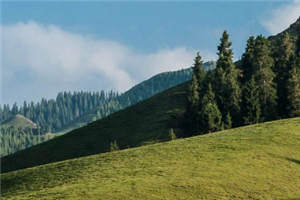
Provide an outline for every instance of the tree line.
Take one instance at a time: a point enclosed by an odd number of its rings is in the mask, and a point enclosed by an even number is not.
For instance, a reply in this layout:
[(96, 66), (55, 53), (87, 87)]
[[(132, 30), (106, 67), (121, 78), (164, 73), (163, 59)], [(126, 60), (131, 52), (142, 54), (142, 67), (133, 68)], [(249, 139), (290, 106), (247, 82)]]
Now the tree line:
[(29, 147), (51, 139), (54, 135), (49, 135), (41, 134), (38, 129), (24, 129), (12, 127), (5, 127), (7, 128), (0, 127), (0, 150), (1, 148), (0, 157), (2, 157), (11, 154), (15, 152)]
[(249, 37), (246, 48), (241, 60), (237, 62), (233, 62), (233, 53), (228, 33), (224, 31), (218, 47), (218, 58), (215, 70), (206, 73), (203, 68), (203, 63), (199, 52), (194, 61), (193, 73), (188, 95), (188, 103), (184, 118), (183, 126), (188, 136), (195, 134), (201, 134), (234, 127), (272, 120), (284, 118), (300, 116), (300, 37), (296, 38), (296, 45), (295, 40), (287, 31), (280, 35), (278, 44), (273, 43), (262, 35), (255, 37)]
[[(0, 122), (4, 124), (8, 120), (17, 114), (21, 114), (34, 122), (38, 125), (38, 129), (20, 129), (13, 127), (8, 127), (0, 126), (0, 133), (2, 156), (10, 154), (20, 150), (40, 143), (52, 138), (45, 134), (50, 132), (54, 133), (66, 129), (76, 127), (76, 123), (83, 124), (105, 117), (112, 113), (150, 97), (164, 90), (191, 79), (193, 73), (191, 68), (190, 68), (172, 72), (168, 72), (157, 75), (135, 86), (125, 93), (121, 94), (111, 91), (107, 93), (103, 91), (97, 92), (73, 92), (75, 93), (65, 92), (59, 93), (55, 99), (51, 99), (49, 100), (43, 99), (39, 102), (35, 103), (32, 102), (28, 103), (25, 101), (22, 106), (18, 106), (15, 102), (12, 107), (6, 104), (2, 106), (0, 104)], [(204, 63), (204, 68), (209, 69), (214, 67), (215, 62)]]
[[(107, 116), (112, 113), (150, 97), (164, 90), (191, 79), (193, 73), (191, 68), (190, 68), (172, 72), (168, 72), (157, 75), (135, 86), (127, 92), (120, 94), (112, 91), (106, 92), (102, 91), (98, 92), (60, 92), (55, 99), (48, 100), (43, 98), (41, 101), (36, 103), (32, 102), (29, 103), (24, 101), (23, 105), (19, 106), (15, 103), (11, 106), (7, 104), (0, 105), (0, 123), (4, 123), (16, 114), (20, 114), (31, 120), (38, 125), (42, 133), (59, 131), (70, 125), (75, 121), (80, 121), (87, 123)], [(214, 62), (204, 63), (204, 69), (214, 68)], [(89, 114), (94, 117), (85, 117)]]
[(47, 100), (43, 98), (40, 102), (34, 103), (32, 102), (28, 104), (25, 100), (23, 105), (19, 107), (16, 103), (11, 107), (7, 104), (3, 105), (3, 108), (0, 104), (0, 121), (4, 122), (13, 116), (17, 114), (21, 114), (34, 122), (41, 128), (42, 132), (54, 132), (59, 131), (75, 119), (80, 117), (96, 109), (97, 108), (99, 117), (107, 115), (119, 108), (119, 103), (115, 100), (118, 94), (112, 91), (106, 93), (103, 91), (99, 92), (62, 92), (57, 95), (56, 99)]

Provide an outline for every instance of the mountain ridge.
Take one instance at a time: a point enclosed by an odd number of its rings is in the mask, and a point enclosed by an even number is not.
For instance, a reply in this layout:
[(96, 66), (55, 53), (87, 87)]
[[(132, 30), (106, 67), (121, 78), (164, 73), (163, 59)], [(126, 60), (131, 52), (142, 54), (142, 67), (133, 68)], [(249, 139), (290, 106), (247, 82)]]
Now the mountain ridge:
[[(91, 123), (86, 126), (75, 130), (46, 142), (15, 153), (2, 158), (1, 167), (1, 173), (5, 172), (63, 160), (94, 154), (101, 153), (109, 151), (111, 141), (116, 141), (121, 149), (125, 148), (139, 146), (148, 143), (168, 140), (169, 136), (169, 129), (178, 127), (177, 121), (179, 117), (183, 115), (187, 99), (186, 100), (187, 83), (184, 83), (167, 90), (141, 102), (112, 114), (100, 120)], [(181, 134), (179, 129), (175, 134)]]

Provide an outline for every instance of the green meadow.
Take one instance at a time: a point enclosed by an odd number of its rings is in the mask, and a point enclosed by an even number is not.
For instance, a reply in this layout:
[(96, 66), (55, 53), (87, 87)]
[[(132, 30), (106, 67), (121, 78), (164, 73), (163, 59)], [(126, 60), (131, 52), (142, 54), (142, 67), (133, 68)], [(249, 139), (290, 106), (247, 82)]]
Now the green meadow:
[(166, 142), (78, 158), (15, 171), (2, 174), (1, 179), (2, 199), (11, 199), (15, 200), (28, 199), (99, 199), (103, 200), (116, 199), (172, 200), (177, 199), (258, 199), (266, 200), (272, 199), (300, 199), (300, 118), (293, 118), (254, 125), (183, 139), (178, 139)]

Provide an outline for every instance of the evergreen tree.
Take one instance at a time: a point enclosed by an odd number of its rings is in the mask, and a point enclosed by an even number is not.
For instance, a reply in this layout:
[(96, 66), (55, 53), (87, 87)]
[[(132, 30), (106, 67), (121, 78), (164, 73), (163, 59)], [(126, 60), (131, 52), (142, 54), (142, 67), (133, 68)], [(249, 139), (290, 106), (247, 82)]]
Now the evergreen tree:
[(111, 152), (120, 150), (120, 149), (115, 139), (113, 143), (112, 141), (110, 144), (110, 150)]
[(252, 36), (250, 36), (247, 42), (247, 46), (245, 52), (242, 56), (241, 64), (242, 70), (242, 82), (243, 84), (251, 79), (251, 78), (253, 74), (253, 65), (254, 54), (255, 38)]
[(224, 129), (230, 129), (232, 126), (232, 120), (230, 114), (231, 113), (227, 113), (227, 114), (224, 120), (222, 121), (224, 121), (223, 126)]
[(197, 56), (195, 57), (194, 62), (193, 75), (194, 73), (196, 77), (198, 82), (198, 88), (199, 94), (201, 94), (203, 87), (203, 82), (205, 78), (205, 72), (203, 66), (203, 62), (199, 52), (197, 52)]
[(194, 63), (192, 81), (189, 88), (188, 99), (188, 103), (186, 111), (185, 116), (186, 129), (189, 131), (189, 135), (190, 135), (200, 130), (200, 125), (199, 121), (200, 117), (199, 112), (200, 92), (202, 92), (204, 79), (205, 78), (205, 74), (202, 63), (203, 63), (201, 57), (199, 53), (197, 53), (197, 55), (195, 59), (194, 58)]
[(203, 97), (202, 101), (201, 105), (202, 104), (200, 112), (201, 118), (200, 117), (200, 122), (202, 129), (202, 133), (213, 132), (221, 129), (222, 125), (222, 116), (219, 110), (215, 100), (215, 95), (210, 84), (209, 83), (206, 91)]
[(215, 86), (214, 90), (215, 90), (217, 104), (222, 114), (222, 118), (226, 120), (226, 115), (229, 113), (233, 120), (234, 127), (240, 123), (240, 119), (239, 115), (240, 111), (240, 87), (238, 82), (238, 78), (239, 72), (232, 60), (233, 54), (231, 47), (231, 43), (229, 40), (229, 35), (225, 30), (221, 39), (220, 45), (218, 47), (218, 58), (215, 75)]
[(293, 117), (300, 116), (300, 61), (299, 57), (293, 56), (291, 59), (291, 68), (289, 72), (289, 75), (287, 85), (287, 91), (288, 95), (287, 98), (287, 102), (288, 102), (286, 106), (287, 106), (288, 115), (289, 117)]
[(250, 80), (245, 83), (246, 84), (243, 88), (242, 93), (242, 101), (241, 105), (242, 111), (242, 115), (244, 124), (251, 124), (258, 123), (260, 118), (261, 111), (260, 110), (259, 98), (258, 93), (258, 89), (257, 84), (256, 86), (253, 76)]
[(287, 82), (289, 74), (289, 60), (293, 53), (293, 45), (291, 41), (290, 42), (290, 38), (289, 33), (285, 32), (282, 37), (278, 46), (276, 49), (276, 52), (274, 56), (275, 64), (274, 70), (276, 75), (275, 80), (277, 86), (278, 106), (278, 115), (281, 117), (285, 117), (287, 114), (286, 106), (288, 102), (287, 101)]
[(256, 38), (254, 52), (253, 69), (254, 67), (254, 79), (258, 87), (259, 101), (261, 108), (261, 117), (262, 117), (261, 121), (272, 120), (277, 118), (277, 104), (276, 99), (277, 101), (276, 85), (274, 81), (275, 75), (272, 69), (274, 64), (273, 59), (271, 56), (270, 44), (268, 40), (264, 37), (260, 35)]
[(177, 138), (173, 128), (172, 127), (169, 131), (169, 136), (170, 140), (175, 140)]

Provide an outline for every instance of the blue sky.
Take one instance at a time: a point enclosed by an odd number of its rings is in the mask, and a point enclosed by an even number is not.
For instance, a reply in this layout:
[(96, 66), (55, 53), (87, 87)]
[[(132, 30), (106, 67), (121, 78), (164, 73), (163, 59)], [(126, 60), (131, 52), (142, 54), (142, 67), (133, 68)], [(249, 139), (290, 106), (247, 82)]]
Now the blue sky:
[(186, 46), (190, 48), (205, 48), (215, 52), (218, 40), (222, 31), (226, 29), (231, 33), (234, 46), (237, 50), (237, 55), (241, 55), (242, 49), (240, 43), (245, 41), (250, 34), (261, 34), (268, 35), (268, 32), (260, 25), (260, 20), (264, 18), (268, 11), (283, 4), (282, 2), (229, 2), (170, 2), (115, 2), (111, 3), (107, 2), (93, 2), (85, 3), (81, 2), (73, 3), (60, 3), (56, 2), (40, 3), (35, 2), (31, 3), (26, 2), (20, 3), (4, 3), (2, 24), (10, 24), (22, 21), (23, 22), (34, 21), (43, 24), (55, 24), (69, 31), (84, 34), (89, 34), (96, 38), (115, 40), (142, 51), (149, 52), (167, 47)]
[(123, 91), (159, 72), (181, 69), (191, 65), (196, 51), (200, 51), (202, 56), (206, 60), (216, 59), (216, 47), (222, 32), (225, 28), (230, 34), (236, 59), (240, 58), (249, 35), (269, 35), (278, 33), (288, 27), (300, 14), (300, 1), (258, 1), (252, 2), (238, 1), (226, 2), (222, 1), (208, 2), (94, 2), (1, 2), (2, 14), (1, 26), (2, 34), (2, 98), (1, 103), (21, 102), (25, 100), (38, 101), (41, 97), (54, 98), (57, 92), (65, 90), (107, 90), (111, 89)]

